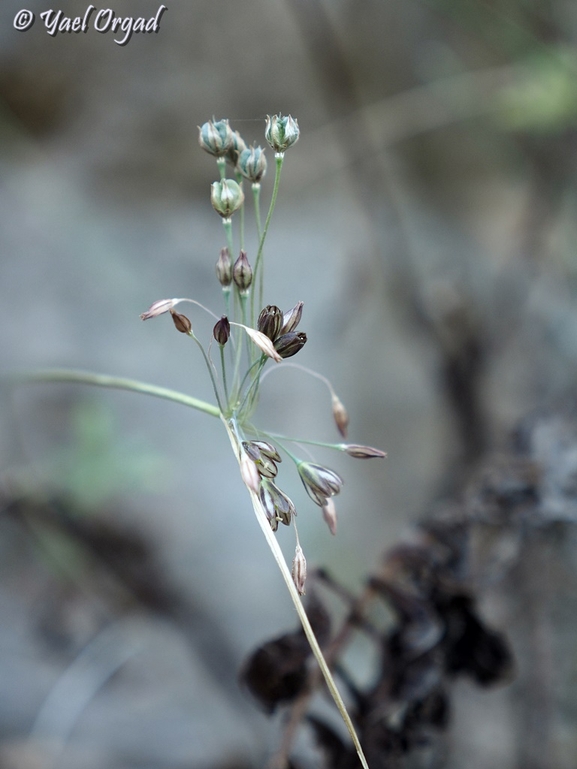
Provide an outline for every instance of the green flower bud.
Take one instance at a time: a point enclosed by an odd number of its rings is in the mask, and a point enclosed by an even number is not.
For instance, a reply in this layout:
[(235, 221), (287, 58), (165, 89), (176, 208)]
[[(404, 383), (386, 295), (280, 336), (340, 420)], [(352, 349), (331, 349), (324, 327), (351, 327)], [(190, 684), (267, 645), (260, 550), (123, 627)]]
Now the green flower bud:
[(233, 280), (241, 292), (247, 292), (252, 282), (253, 272), (245, 251), (241, 249), (240, 254), (233, 267)]
[(199, 129), (199, 143), (202, 149), (216, 157), (221, 157), (227, 154), (233, 143), (233, 133), (229, 125), (228, 120), (212, 121), (212, 120), (203, 124)]
[(313, 501), (323, 508), (327, 499), (339, 493), (342, 486), (343, 482), (338, 474), (326, 467), (309, 462), (302, 461), (296, 466), (306, 491)]
[(232, 282), (232, 262), (230, 257), (228, 248), (226, 247), (221, 249), (219, 257), (216, 264), (216, 271), (217, 277), (222, 287), (225, 288), (229, 287)]
[(224, 218), (229, 218), (234, 212), (240, 208), (244, 201), (244, 194), (238, 183), (233, 180), (225, 179), (224, 180), (215, 182), (211, 185), (211, 202), (214, 209)]
[(227, 317), (223, 315), (220, 319), (215, 325), (213, 331), (213, 336), (220, 346), (223, 346), (227, 343), (230, 336), (230, 325), (229, 321)]
[(240, 153), (247, 148), (245, 143), (238, 131), (234, 131), (232, 134), (232, 143), (226, 155), (226, 160), (233, 168), (236, 167)]
[(276, 153), (283, 153), (298, 140), (300, 133), (297, 121), (290, 116), (284, 117), (280, 115), (267, 116), (266, 121), (265, 137), (270, 146), (274, 149)]
[(238, 169), (242, 175), (253, 183), (259, 183), (262, 178), (266, 173), (267, 163), (264, 151), (260, 146), (245, 149), (240, 153), (237, 164)]
[(258, 330), (265, 334), (273, 343), (278, 337), (283, 321), (283, 313), (277, 306), (269, 305), (262, 310), (257, 321), (257, 326)]
[(277, 338), (274, 344), (276, 350), (281, 357), (282, 358), (287, 358), (297, 354), (307, 341), (306, 333), (293, 331), (285, 334)]

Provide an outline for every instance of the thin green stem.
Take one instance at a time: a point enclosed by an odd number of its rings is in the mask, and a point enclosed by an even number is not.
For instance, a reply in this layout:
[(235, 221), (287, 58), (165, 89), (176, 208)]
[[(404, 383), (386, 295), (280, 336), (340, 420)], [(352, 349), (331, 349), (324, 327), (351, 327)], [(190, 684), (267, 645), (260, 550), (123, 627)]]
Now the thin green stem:
[(252, 184), (253, 199), (254, 201), (255, 218), (256, 222), (257, 234), (259, 241), (260, 241), (262, 234), (262, 229), (260, 211), (260, 196), (261, 186), (260, 182), (256, 182)]
[[(259, 241), (259, 245), (253, 272), (255, 281), (260, 269), (263, 270), (262, 261), (262, 257), (264, 245), (270, 223), (275, 206), (280, 182), (280, 178), (284, 157), (284, 153), (277, 153), (275, 157), (276, 161), (274, 187), (264, 227)], [(253, 292), (251, 303), (251, 317), (254, 325), (256, 319), (255, 315), (254, 298), (256, 292)], [(262, 306), (263, 299), (262, 290), (259, 293), (259, 302)]]
[(224, 355), (224, 345), (219, 345), (220, 357), (224, 392), (226, 401), (228, 406), (230, 406), (230, 403), (228, 390), (226, 372), (226, 367)]
[(227, 240), (227, 244), (229, 249), (230, 258), (234, 261), (233, 235), (232, 234), (232, 221), (230, 217), (222, 219), (222, 223), (224, 228)]
[(341, 451), (345, 451), (348, 444), (340, 443), (334, 443), (312, 440), (307, 439), (293, 438), (279, 434), (266, 432), (267, 435), (275, 439), (287, 441), (293, 443), (300, 443)]
[(13, 385), (57, 382), (62, 383), (76, 383), (130, 391), (150, 395), (182, 404), (216, 417), (221, 416), (221, 410), (213, 405), (182, 393), (135, 380), (76, 370), (56, 369), (41, 369), (33, 372), (24, 372), (11, 375), (0, 380)]
[(225, 179), (226, 175), (226, 159), (223, 157), (218, 157), (216, 163), (217, 161), (217, 165), (219, 172), (221, 181)]
[[(259, 498), (252, 490), (248, 489), (255, 514), (259, 525), (281, 573), (303, 628), (306, 637), (333, 699), (349, 732), (363, 769), (369, 769), (364, 753), (355, 729), (313, 630), (280, 547), (271, 528)], [(235, 455), (240, 463), (240, 454), (238, 438), (229, 422), (221, 417), (228, 434)]]
[[(244, 230), (245, 212), (245, 208), (244, 203), (240, 209), (239, 214), (240, 220), (239, 227), (240, 249), (244, 249)], [(242, 190), (243, 184), (243, 178), (241, 173), (237, 171), (235, 175), (236, 175), (236, 180)]]
[(218, 389), (216, 378), (213, 371), (214, 365), (207, 355), (202, 344), (191, 330), (188, 335), (193, 339), (201, 351), (207, 367), (211, 380), (216, 399), (221, 413), (223, 412), (223, 408)]

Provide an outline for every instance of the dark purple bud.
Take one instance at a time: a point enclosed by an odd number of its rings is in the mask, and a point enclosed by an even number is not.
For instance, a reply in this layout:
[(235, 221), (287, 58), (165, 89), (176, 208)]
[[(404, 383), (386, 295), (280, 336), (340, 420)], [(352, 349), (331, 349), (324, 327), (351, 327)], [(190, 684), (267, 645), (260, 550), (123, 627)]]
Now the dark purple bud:
[(257, 324), (258, 330), (265, 334), (270, 340), (274, 342), (278, 336), (283, 323), (283, 313), (277, 306), (269, 305), (262, 310), (259, 316)]
[(227, 342), (230, 336), (230, 325), (229, 321), (227, 317), (223, 315), (219, 321), (215, 325), (213, 331), (213, 335), (215, 339), (219, 345), (224, 346)]
[(306, 332), (296, 332), (292, 331), (282, 335), (275, 341), (274, 346), (281, 358), (287, 358), (296, 354), (305, 344), (307, 340)]
[(216, 264), (216, 272), (218, 280), (223, 288), (229, 287), (232, 282), (233, 277), (232, 274), (232, 262), (230, 257), (228, 247), (222, 248)]
[(242, 250), (241, 249), (240, 254), (233, 267), (233, 280), (241, 292), (247, 292), (252, 282), (253, 271), (247, 257), (246, 251)]

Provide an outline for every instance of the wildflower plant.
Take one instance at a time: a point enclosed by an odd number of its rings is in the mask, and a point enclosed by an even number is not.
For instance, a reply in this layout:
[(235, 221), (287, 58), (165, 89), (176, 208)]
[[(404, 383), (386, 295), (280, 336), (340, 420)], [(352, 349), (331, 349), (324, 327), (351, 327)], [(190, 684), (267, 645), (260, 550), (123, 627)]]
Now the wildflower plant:
[[(225, 242), (216, 261), (216, 276), (222, 290), (223, 312), (217, 314), (203, 306), (196, 298), (157, 299), (140, 317), (145, 321), (167, 314), (177, 331), (190, 338), (198, 348), (212, 383), (215, 403), (208, 403), (185, 394), (131, 380), (78, 371), (46, 370), (20, 377), (27, 381), (73, 381), (146, 393), (181, 403), (218, 418), (224, 426), (259, 523), (284, 579), (313, 652), (333, 698), (348, 728), (362, 765), (367, 764), (355, 730), (315, 636), (300, 598), (305, 592), (307, 565), (295, 522), (296, 508), (277, 480), (279, 467), (284, 457), (293, 463), (310, 499), (319, 507), (331, 533), (336, 534), (337, 518), (334, 498), (341, 490), (344, 481), (336, 472), (315, 462), (301, 460), (289, 446), (303, 443), (335, 449), (356, 458), (383, 458), (385, 453), (372, 447), (341, 442), (331, 444), (302, 438), (296, 439), (269, 433), (253, 421), (266, 366), (292, 365), (322, 380), (329, 390), (334, 421), (343, 439), (347, 436), (348, 414), (326, 377), (287, 360), (298, 354), (307, 341), (307, 334), (299, 328), (303, 314), (303, 301), (285, 310), (273, 304), (264, 304), (264, 249), (278, 194), (285, 153), (299, 140), (298, 122), (290, 116), (275, 115), (266, 119), (265, 138), (274, 152), (274, 183), (264, 224), (261, 218), (261, 185), (267, 171), (266, 151), (260, 146), (248, 147), (238, 132), (232, 130), (227, 120), (210, 120), (199, 128), (199, 146), (215, 158), (219, 177), (211, 186), (210, 197), (212, 206), (221, 219)], [(180, 311), (185, 303), (212, 314), (215, 322), (211, 338), (204, 341), (196, 337), (192, 320)], [(257, 248), (253, 259), (245, 249), (245, 189), (249, 184), (252, 192)], [(295, 552), (291, 570), (287, 565), (275, 535), (280, 524), (293, 528), (295, 535)], [(230, 168), (234, 179), (226, 176)]]

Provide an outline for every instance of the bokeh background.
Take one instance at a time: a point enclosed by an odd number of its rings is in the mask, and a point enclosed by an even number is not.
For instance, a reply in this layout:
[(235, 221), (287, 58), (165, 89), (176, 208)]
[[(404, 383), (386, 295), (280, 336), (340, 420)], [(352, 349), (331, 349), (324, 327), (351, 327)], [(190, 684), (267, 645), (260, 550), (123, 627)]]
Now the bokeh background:
[[(488, 623), (509, 635), (517, 672), (506, 686), (481, 690), (465, 679), (451, 684), (452, 718), (440, 752), (406, 758), (406, 765), (506, 769), (570, 769), (577, 765), (574, 528), (577, 461), (573, 401), (577, 370), (577, 4), (570, 0), (169, 0), (158, 34), (137, 35), (122, 48), (106, 33), (48, 35), (38, 15), (49, 8), (43, 0), (26, 0), (37, 21), (26, 33), (12, 27), (23, 0), (3, 0), (0, 14), (0, 357), (2, 374), (56, 365), (136, 378), (211, 399), (210, 384), (198, 353), (165, 317), (143, 324), (137, 317), (156, 299), (188, 295), (221, 312), (221, 297), (213, 266), (225, 238), (208, 196), (217, 167), (197, 145), (197, 126), (211, 117), (227, 118), (248, 142), (264, 143), (264, 116), (278, 112), (298, 118), (302, 139), (286, 155), (279, 199), (268, 242), (266, 301), (287, 308), (304, 300), (303, 328), (310, 338), (297, 361), (328, 376), (351, 414), (350, 439), (388, 450), (386, 463), (362, 462), (321, 451), (314, 456), (344, 475), (337, 536), (332, 538), (294, 473), (283, 467), (283, 487), (298, 504), (300, 537), (310, 565), (327, 566), (351, 592), (358, 592), (387, 549), (413, 536), (418, 522), (449, 501), (457, 504), (471, 478), (496, 455), (507, 457), (514, 428), (530, 414), (547, 428), (536, 472), (545, 472), (552, 503), (528, 520), (503, 518), (479, 526), (492, 535), (465, 579)], [(143, 396), (46, 383), (3, 390), (1, 411), (0, 622), (0, 766), (4, 768), (262, 767), (278, 745), (283, 719), (266, 719), (240, 687), (236, 676), (247, 654), (265, 640), (295, 626), (295, 614), (250, 509), (223, 431), (207, 416)], [(272, 373), (263, 387), (259, 424), (305, 437), (336, 440), (327, 392), (318, 381), (289, 368)], [(159, 7), (153, 0), (114, 0), (117, 16), (152, 16)], [(369, 680), (374, 659), (364, 646), (350, 656), (359, 681)], [(305, 739), (299, 753), (301, 766), (317, 766), (319, 759)], [(63, 16), (82, 15), (89, 4), (60, 0)], [(212, 323), (191, 309), (197, 335), (209, 338)], [(281, 531), (278, 539), (292, 558), (292, 532)], [(519, 490), (504, 470), (505, 496)], [(262, 188), (266, 201), (273, 185), (270, 172)]]

